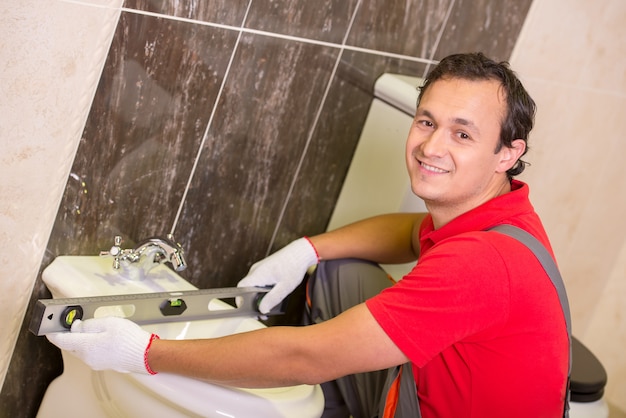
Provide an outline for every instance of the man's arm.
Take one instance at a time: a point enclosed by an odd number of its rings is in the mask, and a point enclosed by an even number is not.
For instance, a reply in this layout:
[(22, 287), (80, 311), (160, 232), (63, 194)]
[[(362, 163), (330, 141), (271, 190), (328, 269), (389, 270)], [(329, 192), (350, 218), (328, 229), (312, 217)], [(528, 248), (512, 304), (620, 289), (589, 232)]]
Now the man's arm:
[(310, 238), (319, 255), (320, 259), (359, 258), (385, 264), (403, 263), (416, 260), (419, 255), (419, 226), (427, 213), (399, 213), (376, 216)]
[(333, 319), (320, 324), (303, 327), (271, 327), (266, 329), (209, 340), (154, 340), (148, 355), (148, 363), (154, 371), (180, 374), (213, 382), (242, 387), (275, 387), (302, 384), (317, 384), (349, 374), (383, 369), (407, 362), (407, 358), (395, 345), (378, 324), (364, 304), (360, 304)]
[(358, 258), (384, 264), (404, 263), (416, 260), (419, 254), (419, 227), (427, 213), (402, 213), (376, 216), (309, 238), (300, 238), (253, 265), (246, 276), (237, 285), (241, 287), (256, 286), (273, 286), (272, 290), (264, 297), (259, 306), (261, 312), (266, 313), (279, 303), (299, 285), (310, 267), (322, 260), (346, 258)]
[[(275, 327), (216, 339), (194, 340), (154, 340), (152, 335), (126, 319), (112, 317), (74, 321), (71, 333), (49, 334), (48, 339), (60, 348), (71, 352), (96, 370), (110, 369), (125, 372), (149, 373), (153, 371), (170, 372), (238, 386), (259, 387), (283, 386), (304, 383), (320, 383), (348, 374), (382, 369), (404, 363), (407, 359), (380, 327), (364, 304), (360, 304), (338, 316), (321, 324), (304, 327)], [(317, 250), (304, 238), (293, 242), (251, 268), (251, 273), (239, 283), (244, 286), (275, 285), (262, 300), (260, 310), (266, 312), (299, 284), (307, 268), (318, 261), (317, 251), (322, 259), (357, 257), (383, 263), (408, 261), (417, 258), (419, 245), (417, 232), (424, 214), (396, 214), (373, 218), (312, 238)], [(267, 299), (279, 290), (271, 304)]]

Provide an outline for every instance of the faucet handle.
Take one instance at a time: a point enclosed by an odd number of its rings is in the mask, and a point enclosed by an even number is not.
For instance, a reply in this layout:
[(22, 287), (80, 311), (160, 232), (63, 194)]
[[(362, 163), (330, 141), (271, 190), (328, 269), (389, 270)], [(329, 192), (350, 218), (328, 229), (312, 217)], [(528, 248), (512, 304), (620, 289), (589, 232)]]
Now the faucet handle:
[(110, 256), (114, 257), (113, 266), (114, 269), (120, 269), (120, 259), (124, 251), (123, 251), (121, 247), (122, 241), (122, 237), (117, 234), (114, 238), (114, 244), (109, 251), (100, 251), (99, 256)]
[(179, 272), (184, 270), (187, 266), (184, 256), (184, 250), (181, 244), (177, 242), (174, 238), (173, 234), (169, 233), (166, 238), (176, 245), (176, 249), (171, 255), (170, 261), (175, 271)]

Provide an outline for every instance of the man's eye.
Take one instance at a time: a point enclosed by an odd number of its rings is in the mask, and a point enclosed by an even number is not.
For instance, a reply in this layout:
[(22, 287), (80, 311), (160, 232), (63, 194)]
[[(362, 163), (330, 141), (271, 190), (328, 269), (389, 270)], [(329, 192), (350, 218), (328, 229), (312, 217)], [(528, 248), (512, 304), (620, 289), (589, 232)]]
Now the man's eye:
[(458, 134), (459, 138), (466, 140), (471, 138), (470, 137), (468, 134), (467, 134), (463, 132), (459, 132)]
[(419, 119), (418, 124), (420, 124), (427, 127), (432, 127), (433, 125), (434, 124), (430, 121), (426, 120), (420, 120)]

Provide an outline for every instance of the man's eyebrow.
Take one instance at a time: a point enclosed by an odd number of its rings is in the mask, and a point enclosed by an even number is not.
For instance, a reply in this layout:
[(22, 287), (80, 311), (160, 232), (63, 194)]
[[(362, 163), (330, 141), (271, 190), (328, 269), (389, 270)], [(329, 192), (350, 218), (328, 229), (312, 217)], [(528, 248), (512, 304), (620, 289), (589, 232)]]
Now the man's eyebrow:
[(475, 125), (473, 121), (467, 119), (461, 118), (455, 118), (451, 121), (453, 121), (453, 123), (465, 126), (472, 130), (476, 132), (479, 132), (479, 128)]
[(424, 116), (434, 119), (433, 115), (427, 110), (422, 108), (420, 108), (418, 107), (416, 111), (416, 116)]
[[(452, 119), (452, 123), (462, 125), (475, 132), (479, 133), (480, 131), (477, 125), (471, 120), (459, 117)], [(435, 120), (435, 119), (431, 112), (426, 109), (418, 108), (416, 111), (416, 116), (424, 116), (429, 118)]]
[(477, 135), (480, 135), (480, 131), (474, 122), (468, 119), (460, 118), (454, 118), (454, 123), (465, 126), (469, 130), (473, 132)]

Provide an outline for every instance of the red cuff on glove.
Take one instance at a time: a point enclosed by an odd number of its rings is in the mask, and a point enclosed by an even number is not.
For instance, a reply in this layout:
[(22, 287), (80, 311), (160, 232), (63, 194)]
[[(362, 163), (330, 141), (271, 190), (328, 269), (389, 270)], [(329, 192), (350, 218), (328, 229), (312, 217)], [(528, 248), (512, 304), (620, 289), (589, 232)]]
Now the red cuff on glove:
[(317, 260), (318, 264), (321, 260), (318, 252), (316, 248), (313, 244), (309, 238), (310, 237), (304, 236), (303, 238), (310, 244), (314, 251), (317, 258)]
[(145, 351), (144, 354), (144, 364), (147, 371), (150, 375), (154, 375), (158, 373), (150, 368), (148, 361), (148, 353), (153, 341), (156, 339), (161, 339), (158, 335), (153, 333), (151, 336)]

